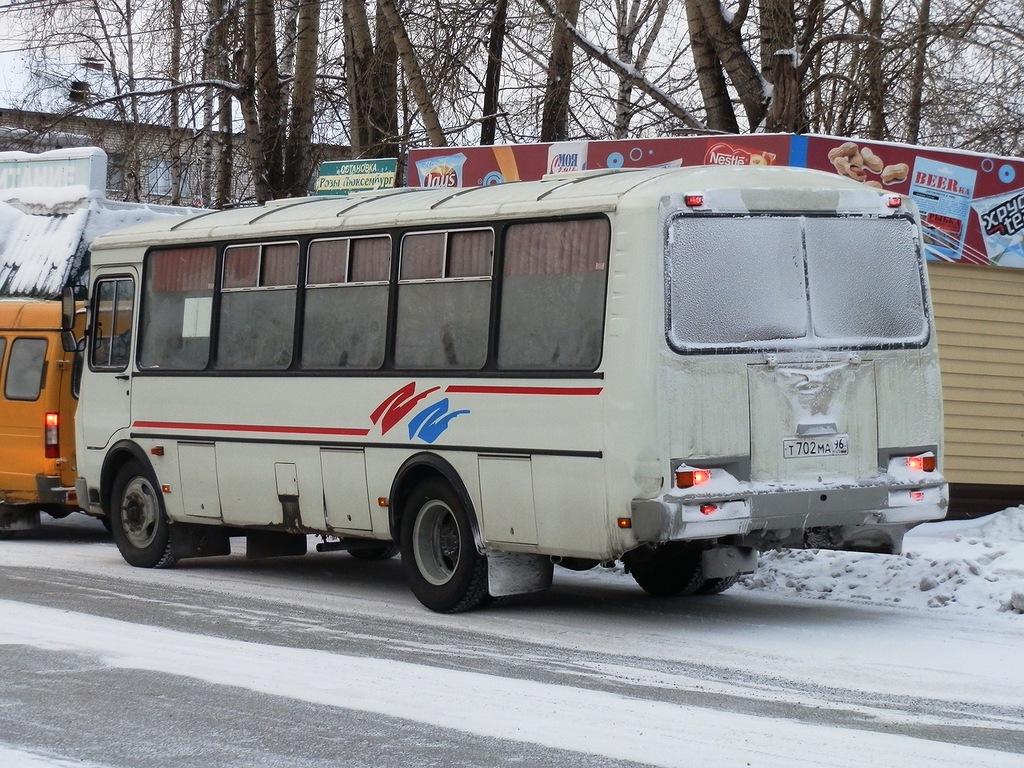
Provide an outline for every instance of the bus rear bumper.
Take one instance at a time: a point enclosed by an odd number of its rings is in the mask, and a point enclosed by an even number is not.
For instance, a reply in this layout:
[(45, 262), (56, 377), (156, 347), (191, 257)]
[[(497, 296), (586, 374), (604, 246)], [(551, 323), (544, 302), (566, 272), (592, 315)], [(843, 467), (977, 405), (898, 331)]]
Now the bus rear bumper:
[(633, 500), (631, 507), (632, 529), (639, 542), (654, 543), (730, 538), (745, 545), (760, 548), (815, 546), (841, 548), (863, 548), (899, 550), (904, 532), (917, 523), (945, 518), (948, 505), (948, 486), (942, 481), (902, 488), (885, 485), (841, 488), (831, 486), (795, 491), (768, 490), (724, 498), (707, 495), (666, 494), (653, 500)]

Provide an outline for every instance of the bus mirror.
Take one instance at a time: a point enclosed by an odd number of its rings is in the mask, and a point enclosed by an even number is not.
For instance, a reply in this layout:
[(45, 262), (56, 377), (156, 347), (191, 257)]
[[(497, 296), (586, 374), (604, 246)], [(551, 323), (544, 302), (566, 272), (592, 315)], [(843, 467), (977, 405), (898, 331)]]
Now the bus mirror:
[(69, 285), (63, 288), (61, 299), (62, 304), (61, 311), (61, 332), (62, 346), (65, 352), (70, 352), (77, 351), (78, 346), (74, 334), (73, 330), (75, 322), (76, 304), (73, 290)]
[(61, 299), (62, 305), (62, 309), (61, 320), (62, 324), (61, 331), (70, 331), (74, 328), (76, 304), (73, 289), (69, 286), (65, 286), (62, 291)]

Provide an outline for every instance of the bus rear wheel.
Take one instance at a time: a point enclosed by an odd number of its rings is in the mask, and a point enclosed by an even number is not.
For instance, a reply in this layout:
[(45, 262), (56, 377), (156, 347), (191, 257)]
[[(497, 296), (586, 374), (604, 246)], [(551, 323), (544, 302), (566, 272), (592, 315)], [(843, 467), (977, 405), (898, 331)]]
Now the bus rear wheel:
[(124, 559), (132, 566), (150, 568), (169, 567), (177, 561), (172, 549), (169, 522), (165, 511), (161, 493), (157, 489), (157, 483), (150, 472), (133, 460), (120, 469), (112, 489), (109, 519), (114, 540)]
[(488, 601), (487, 561), (485, 556), (478, 552), (467, 510), (449, 484), (437, 478), (424, 481), (417, 485), (405, 505), (400, 534), (400, 544), (403, 566), (412, 591), (423, 605), (434, 611), (452, 613), (470, 610)]
[(392, 558), (399, 553), (399, 546), (392, 544), (374, 546), (363, 546), (353, 547), (347, 550), (350, 556), (357, 559), (367, 561), (387, 560)]
[(697, 594), (705, 584), (700, 551), (665, 546), (641, 560), (629, 563), (629, 570), (637, 584), (645, 591), (654, 596), (665, 597)]

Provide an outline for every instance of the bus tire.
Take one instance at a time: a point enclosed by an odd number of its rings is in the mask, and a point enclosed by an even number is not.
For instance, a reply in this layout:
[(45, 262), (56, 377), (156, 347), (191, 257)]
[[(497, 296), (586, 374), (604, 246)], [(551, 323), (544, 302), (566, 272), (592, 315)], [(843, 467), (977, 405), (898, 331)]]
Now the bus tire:
[(478, 552), (468, 512), (452, 487), (440, 478), (431, 478), (418, 483), (406, 502), (400, 530), (400, 545), (404, 570), (413, 593), (424, 606), (437, 612), (452, 613), (467, 611), (485, 604), (489, 599), (486, 557)]
[(113, 537), (122, 556), (131, 566), (147, 568), (171, 567), (178, 559), (173, 553), (169, 523), (157, 483), (151, 472), (136, 461), (129, 461), (119, 471), (112, 488), (111, 505), (109, 516)]
[(392, 558), (399, 553), (400, 547), (395, 544), (387, 544), (376, 546), (354, 547), (347, 550), (349, 555), (357, 559), (367, 561), (387, 560)]
[(646, 592), (656, 597), (670, 597), (694, 594), (701, 590), (706, 581), (704, 577), (700, 551), (680, 551), (665, 547), (649, 558), (630, 564), (630, 572), (637, 584)]
[(739, 582), (742, 577), (740, 574), (727, 577), (706, 579), (697, 591), (697, 594), (708, 595), (720, 594)]

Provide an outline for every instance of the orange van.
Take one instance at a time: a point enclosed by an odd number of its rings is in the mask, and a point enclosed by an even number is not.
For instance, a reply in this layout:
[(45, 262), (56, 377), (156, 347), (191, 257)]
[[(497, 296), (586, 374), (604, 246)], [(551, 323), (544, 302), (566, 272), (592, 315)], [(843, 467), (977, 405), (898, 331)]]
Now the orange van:
[[(80, 372), (80, 354), (64, 351), (61, 340), (61, 302), (57, 300), (29, 299), (0, 299), (0, 539), (14, 532), (39, 526), (41, 511), (58, 518), (78, 510), (75, 485), (74, 421)], [(84, 326), (84, 315), (76, 317), (76, 326)]]

